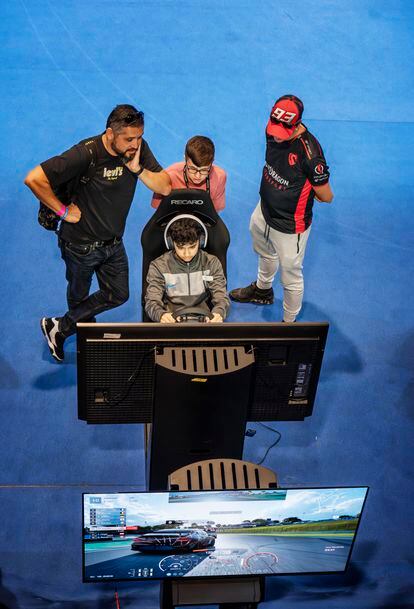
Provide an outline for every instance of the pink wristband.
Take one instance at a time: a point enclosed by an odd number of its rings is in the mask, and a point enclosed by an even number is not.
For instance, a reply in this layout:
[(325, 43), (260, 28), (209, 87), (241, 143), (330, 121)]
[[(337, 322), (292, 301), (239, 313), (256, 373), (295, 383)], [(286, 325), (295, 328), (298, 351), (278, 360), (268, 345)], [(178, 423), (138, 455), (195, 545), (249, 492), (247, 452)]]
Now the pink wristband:
[(62, 217), (65, 213), (67, 209), (67, 207), (66, 206), (62, 204), (61, 208), (57, 211), (55, 213), (60, 217)]

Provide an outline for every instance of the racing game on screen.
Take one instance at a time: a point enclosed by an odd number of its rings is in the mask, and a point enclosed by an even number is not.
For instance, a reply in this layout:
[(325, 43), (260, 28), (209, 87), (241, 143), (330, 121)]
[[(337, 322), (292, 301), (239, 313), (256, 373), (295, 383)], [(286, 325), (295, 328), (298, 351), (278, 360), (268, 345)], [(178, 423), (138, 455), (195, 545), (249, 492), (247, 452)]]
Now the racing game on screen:
[(343, 572), (347, 566), (368, 488), (350, 488), (245, 490), (227, 491), (197, 491), (183, 492), (87, 494), (83, 495), (83, 554), (84, 582), (92, 582), (189, 577), (208, 577)]

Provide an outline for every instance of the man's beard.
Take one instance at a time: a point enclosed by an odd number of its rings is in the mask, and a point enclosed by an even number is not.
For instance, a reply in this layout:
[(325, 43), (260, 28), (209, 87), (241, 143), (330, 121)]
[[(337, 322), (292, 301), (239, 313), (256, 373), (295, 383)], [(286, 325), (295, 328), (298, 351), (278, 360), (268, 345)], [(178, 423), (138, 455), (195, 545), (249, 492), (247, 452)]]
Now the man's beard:
[[(132, 160), (134, 156), (136, 151), (132, 150), (128, 152), (129, 151), (123, 151), (119, 150), (113, 141), (112, 145), (112, 149), (120, 156), (123, 163), (125, 164)], [(129, 154), (130, 156), (127, 155)]]
[(131, 155), (127, 157), (127, 153), (120, 153), (121, 159), (124, 164), (126, 164), (132, 160), (135, 154), (135, 151), (131, 151), (129, 154)]

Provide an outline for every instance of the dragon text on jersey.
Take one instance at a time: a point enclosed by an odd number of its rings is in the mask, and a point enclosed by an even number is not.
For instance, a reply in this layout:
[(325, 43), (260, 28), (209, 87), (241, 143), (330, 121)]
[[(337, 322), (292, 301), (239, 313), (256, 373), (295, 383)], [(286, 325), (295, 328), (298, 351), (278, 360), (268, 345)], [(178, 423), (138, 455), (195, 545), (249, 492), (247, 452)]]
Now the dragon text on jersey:
[(103, 170), (103, 177), (109, 180), (115, 180), (119, 177), (123, 175), (123, 169), (125, 169), (121, 166), (118, 166), (114, 169), (107, 169), (106, 166)]
[(265, 162), (265, 165), (263, 173), (263, 178), (277, 188), (285, 190), (289, 186), (290, 182), (286, 179), (280, 176), (275, 170), (269, 163)]

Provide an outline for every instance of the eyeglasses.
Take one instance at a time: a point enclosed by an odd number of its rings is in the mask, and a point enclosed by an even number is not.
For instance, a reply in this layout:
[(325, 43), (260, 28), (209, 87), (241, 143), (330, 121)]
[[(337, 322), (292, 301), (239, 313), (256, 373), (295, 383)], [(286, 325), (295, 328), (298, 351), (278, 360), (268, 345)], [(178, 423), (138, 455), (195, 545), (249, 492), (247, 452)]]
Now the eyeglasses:
[(211, 170), (211, 166), (208, 168), (200, 168), (186, 164), (185, 166), (187, 171), (191, 174), (194, 175), (198, 174), (201, 176), (208, 176)]
[(144, 114), (141, 110), (136, 112), (132, 113), (126, 115), (122, 120), (122, 122), (128, 125), (134, 122), (138, 122), (142, 123), (144, 118)]

